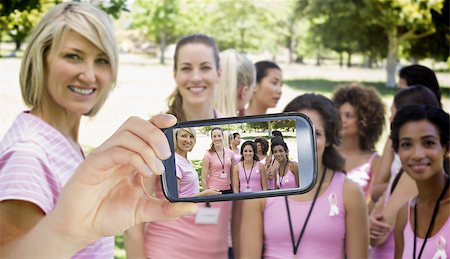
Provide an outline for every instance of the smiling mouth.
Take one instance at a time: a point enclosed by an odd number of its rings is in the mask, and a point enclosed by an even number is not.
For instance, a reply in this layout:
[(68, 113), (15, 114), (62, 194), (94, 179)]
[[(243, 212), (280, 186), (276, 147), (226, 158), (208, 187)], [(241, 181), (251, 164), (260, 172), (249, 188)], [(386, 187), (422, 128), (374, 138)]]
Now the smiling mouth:
[(96, 90), (95, 88), (85, 89), (87, 88), (81, 88), (73, 86), (69, 86), (69, 88), (71, 91), (81, 95), (89, 95), (93, 94)]
[(188, 90), (193, 93), (199, 93), (203, 92), (206, 88), (207, 87), (188, 87)]

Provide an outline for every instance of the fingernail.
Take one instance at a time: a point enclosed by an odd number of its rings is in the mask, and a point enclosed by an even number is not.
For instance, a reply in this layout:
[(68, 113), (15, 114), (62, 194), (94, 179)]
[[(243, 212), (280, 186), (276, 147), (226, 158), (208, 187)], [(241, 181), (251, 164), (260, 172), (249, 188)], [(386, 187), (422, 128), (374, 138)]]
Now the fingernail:
[(155, 175), (154, 174), (151, 169), (148, 165), (144, 165), (144, 172), (149, 176)]

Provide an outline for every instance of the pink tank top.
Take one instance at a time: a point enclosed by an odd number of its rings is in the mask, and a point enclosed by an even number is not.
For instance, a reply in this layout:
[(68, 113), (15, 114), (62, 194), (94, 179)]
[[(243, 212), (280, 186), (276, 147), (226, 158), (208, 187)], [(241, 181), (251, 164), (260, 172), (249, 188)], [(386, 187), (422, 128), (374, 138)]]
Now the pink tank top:
[[(345, 174), (336, 171), (330, 184), (324, 192), (318, 197), (303, 236), (297, 252), (297, 258), (344, 258), (345, 250), (345, 211), (343, 197), (343, 189), (345, 178)], [(280, 258), (278, 259), (293, 258), (293, 249), (291, 239), (286, 206), (284, 197), (276, 197), (272, 198), (267, 198), (264, 213), (264, 258), (269, 259)], [(289, 198), (289, 206), (294, 229), (295, 240), (297, 241), (300, 232), (312, 202), (313, 201), (296, 201)]]
[(353, 181), (359, 184), (359, 185), (362, 189), (365, 195), (366, 198), (368, 194), (368, 190), (371, 179), (371, 163), (373, 159), (377, 154), (377, 152), (374, 152), (366, 163), (352, 169), (347, 172), (347, 177), (351, 179)]
[[(448, 218), (446, 222), (440, 230), (433, 236), (429, 237), (423, 251), (421, 258), (440, 258), (448, 258), (450, 255), (450, 218)], [(410, 199), (408, 209), (408, 220), (403, 232), (404, 246), (402, 258), (406, 258), (408, 259), (413, 258), (413, 249), (414, 241), (413, 222), (411, 222), (410, 211), (412, 201)], [(417, 257), (424, 241), (424, 239), (417, 237), (416, 240), (416, 257)], [(445, 257), (442, 255), (446, 255)]]
[(248, 188), (252, 191), (250, 192), (262, 191), (261, 178), (260, 167), (260, 163), (259, 161), (255, 161), (252, 169), (250, 170), (245, 170), (244, 172), (243, 162), (239, 162), (239, 186), (240, 192), (245, 192)]
[[(212, 208), (220, 208), (219, 220), (217, 224), (195, 224), (195, 215), (181, 217), (176, 220), (151, 222), (146, 224), (145, 229), (144, 239), (147, 258), (156, 259), (188, 258), (205, 259), (215, 258), (222, 259), (228, 259), (228, 227), (230, 220), (232, 202), (215, 202), (210, 204)], [(157, 197), (162, 198), (163, 194), (160, 186), (160, 182), (157, 182)], [(199, 207), (205, 207), (205, 203), (200, 203)]]
[(180, 155), (175, 153), (176, 167), (176, 174), (179, 181), (179, 189), (178, 191), (180, 196), (185, 197), (191, 196), (199, 192), (199, 178), (197, 172), (191, 163), (187, 159)]
[[(235, 155), (229, 148), (224, 148), (224, 152), (222, 156), (217, 156), (218, 153), (212, 152), (207, 151), (203, 157), (209, 162), (209, 174), (207, 182), (208, 184), (208, 188), (216, 188), (222, 190), (230, 190), (230, 178), (231, 170), (234, 160)], [(223, 171), (225, 175), (224, 177), (221, 176)], [(223, 170), (222, 169), (222, 163), (223, 165)]]
[(291, 170), (291, 162), (289, 162), (289, 165), (288, 170), (284, 176), (280, 176), (280, 171), (278, 168), (277, 177), (277, 187), (280, 189), (287, 189), (296, 188), (298, 187), (296, 183), (295, 175), (294, 174)]

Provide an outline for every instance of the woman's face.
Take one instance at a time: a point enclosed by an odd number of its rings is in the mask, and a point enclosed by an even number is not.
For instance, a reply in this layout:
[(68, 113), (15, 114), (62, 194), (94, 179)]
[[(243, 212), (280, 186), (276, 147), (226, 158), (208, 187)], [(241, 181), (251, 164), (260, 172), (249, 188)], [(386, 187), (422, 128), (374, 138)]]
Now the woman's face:
[(321, 116), (317, 111), (307, 109), (309, 110), (299, 110), (299, 112), (304, 114), (309, 117), (312, 121), (314, 125), (316, 133), (316, 144), (318, 159), (318, 161), (322, 161), (323, 155), (327, 142), (325, 132), (324, 124), (323, 120)]
[(85, 38), (78, 33), (73, 31), (68, 31), (61, 40), (60, 44), (50, 51), (45, 60), (46, 65), (45, 83), (50, 99), (63, 109), (69, 112), (80, 116), (84, 114), (88, 114), (109, 90), (112, 80), (112, 69), (106, 54)]
[(407, 83), (406, 79), (405, 79), (401, 77), (400, 76), (398, 84), (398, 88), (399, 90), (404, 88), (408, 87), (408, 83)]
[(194, 43), (185, 45), (179, 49), (177, 64), (177, 69), (174, 73), (174, 77), (179, 91), (185, 103), (192, 105), (205, 104), (211, 103), (215, 87), (219, 79), (220, 73), (216, 68), (216, 62), (214, 58), (214, 53), (212, 48), (206, 45), (199, 43)]
[(188, 152), (192, 150), (196, 142), (195, 139), (194, 135), (190, 133), (190, 132), (183, 129), (182, 129), (178, 132), (177, 137), (177, 146), (179, 150), (186, 152)]
[(254, 152), (252, 146), (250, 145), (245, 145), (245, 148), (244, 146), (242, 153), (243, 151), (243, 156), (245, 161), (252, 161), (254, 156)]
[(277, 69), (268, 69), (266, 77), (263, 78), (260, 83), (256, 85), (254, 92), (253, 98), (257, 101), (257, 103), (265, 108), (272, 108), (276, 106), (278, 102), (281, 97), (282, 91), (282, 74), (281, 70)]
[(211, 138), (214, 145), (214, 146), (218, 146), (218, 147), (222, 145), (223, 139), (223, 134), (221, 130), (217, 129), (216, 129), (211, 132)]
[(237, 135), (233, 140), (235, 146), (238, 146), (240, 144), (241, 140), (241, 139), (240, 135)]
[(358, 126), (357, 119), (356, 110), (350, 103), (346, 102), (339, 107), (340, 115), (342, 123), (341, 134), (343, 136), (357, 136), (358, 134)]
[(256, 143), (257, 151), (258, 154), (262, 154), (262, 150), (263, 152), (261, 143), (257, 142), (259, 143)]
[(285, 160), (287, 156), (286, 156), (287, 154), (283, 146), (281, 145), (276, 145), (275, 147), (274, 145), (273, 153), (274, 157), (277, 161), (281, 162)]
[(402, 163), (402, 168), (415, 180), (425, 180), (438, 173), (442, 172), (443, 166), (444, 156), (448, 154), (448, 150), (441, 145), (439, 132), (435, 125), (424, 119), (425, 120), (407, 122), (399, 129), (399, 156)]

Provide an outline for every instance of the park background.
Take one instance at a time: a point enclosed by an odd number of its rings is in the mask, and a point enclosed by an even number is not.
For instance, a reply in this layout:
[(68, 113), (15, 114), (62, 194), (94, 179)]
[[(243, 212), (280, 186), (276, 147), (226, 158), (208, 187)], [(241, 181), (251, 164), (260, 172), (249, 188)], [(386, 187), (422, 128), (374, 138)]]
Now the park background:
[[(270, 113), (281, 112), (286, 104), (296, 96), (306, 92), (313, 92), (330, 97), (337, 86), (357, 82), (377, 89), (386, 105), (386, 119), (396, 90), (397, 73), (402, 66), (418, 63), (430, 67), (435, 71), (442, 89), (444, 110), (450, 111), (449, 0), (341, 0), (337, 1), (329, 0), (190, 0), (91, 0), (109, 13), (114, 20), (121, 53), (118, 83), (103, 107), (95, 118), (83, 118), (80, 131), (79, 142), (87, 152), (102, 143), (130, 116), (136, 115), (145, 118), (167, 110), (166, 99), (175, 87), (172, 74), (174, 43), (183, 35), (199, 32), (214, 36), (221, 50), (233, 48), (245, 54), (254, 62), (262, 60), (272, 60), (278, 63), (283, 71), (284, 84), (282, 97), (276, 107), (269, 110)], [(26, 45), (26, 35), (45, 12), (61, 0), (7, 0), (0, 2), (0, 137), (4, 135), (18, 113), (26, 109), (21, 98), (19, 83), (20, 58)], [(116, 246), (116, 258), (124, 258), (123, 242), (119, 235)], [(377, 147), (379, 151), (388, 134), (388, 123)]]

